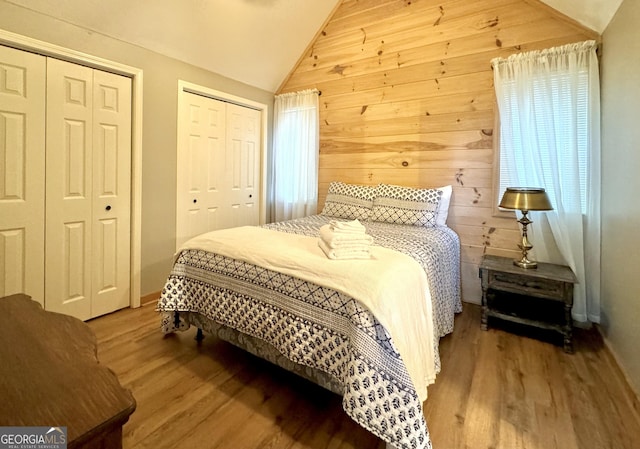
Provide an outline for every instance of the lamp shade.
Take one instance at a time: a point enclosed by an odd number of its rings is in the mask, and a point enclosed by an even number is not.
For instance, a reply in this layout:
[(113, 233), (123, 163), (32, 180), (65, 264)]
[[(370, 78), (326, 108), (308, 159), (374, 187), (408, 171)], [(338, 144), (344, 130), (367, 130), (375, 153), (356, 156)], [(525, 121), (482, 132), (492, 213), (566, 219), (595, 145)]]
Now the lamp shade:
[(536, 211), (551, 210), (553, 209), (544, 188), (512, 187), (508, 187), (502, 197), (499, 208), (510, 209), (525, 211)]

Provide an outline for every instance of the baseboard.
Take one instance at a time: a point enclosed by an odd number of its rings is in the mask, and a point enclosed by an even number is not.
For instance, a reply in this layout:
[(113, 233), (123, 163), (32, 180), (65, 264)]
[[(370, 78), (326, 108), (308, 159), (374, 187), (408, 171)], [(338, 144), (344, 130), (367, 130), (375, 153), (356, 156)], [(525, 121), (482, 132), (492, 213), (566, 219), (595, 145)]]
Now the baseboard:
[(621, 379), (627, 390), (627, 396), (629, 399), (631, 407), (635, 411), (637, 419), (640, 421), (640, 394), (635, 389), (630, 381), (630, 379), (618, 357), (610, 342), (606, 337), (600, 325), (596, 324), (594, 325), (601, 337), (606, 348), (606, 355), (611, 358), (612, 363), (617, 366)]
[(158, 300), (160, 296), (161, 293), (162, 292), (158, 291), (141, 297), (140, 302), (141, 306), (143, 306), (151, 304), (155, 304)]

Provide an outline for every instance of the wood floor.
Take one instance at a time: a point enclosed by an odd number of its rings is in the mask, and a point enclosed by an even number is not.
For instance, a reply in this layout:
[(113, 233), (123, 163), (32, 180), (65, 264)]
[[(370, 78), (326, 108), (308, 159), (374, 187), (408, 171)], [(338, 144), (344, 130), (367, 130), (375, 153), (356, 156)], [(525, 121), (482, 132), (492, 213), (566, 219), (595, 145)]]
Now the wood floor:
[[(213, 337), (207, 337), (199, 347), (194, 340), (195, 330), (163, 337), (159, 330), (159, 319), (151, 304), (138, 309), (126, 309), (88, 322), (98, 337), (99, 359), (117, 374), (122, 384), (131, 390), (137, 401), (137, 409), (123, 429), (123, 448), (273, 449), (383, 449), (384, 443), (353, 422), (342, 410), (339, 397)], [(629, 449), (640, 448), (640, 425), (639, 408), (621, 374), (596, 332), (576, 330), (574, 355), (565, 354), (561, 347), (540, 339), (492, 328), (481, 332), (479, 306), (466, 304), (463, 313), (457, 316), (454, 333), (441, 340), (442, 371), (429, 390), (429, 397), (425, 404), (425, 413), (434, 449)]]

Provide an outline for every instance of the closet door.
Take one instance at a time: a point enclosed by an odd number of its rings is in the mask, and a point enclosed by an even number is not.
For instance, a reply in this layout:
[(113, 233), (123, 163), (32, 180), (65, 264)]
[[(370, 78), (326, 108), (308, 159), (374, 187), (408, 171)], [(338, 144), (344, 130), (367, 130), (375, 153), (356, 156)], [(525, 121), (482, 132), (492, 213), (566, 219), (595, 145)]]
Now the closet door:
[(42, 304), (44, 300), (44, 242), (45, 116), (45, 76), (46, 58), (41, 56), (6, 47), (0, 45), (0, 296), (18, 293), (25, 293)]
[(91, 257), (92, 235), (91, 231), (92, 195), (92, 115), (93, 111), (92, 78), (93, 69), (53, 59), (48, 59), (47, 71), (46, 192), (46, 295), (45, 302), (47, 310), (68, 314), (84, 320), (91, 317)]
[(179, 95), (179, 120), (177, 158), (176, 250), (191, 237), (210, 231), (238, 226), (259, 224), (259, 209), (261, 193), (261, 111), (225, 102), (204, 96), (182, 91)]
[(212, 230), (228, 227), (223, 211), (229, 174), (226, 168), (226, 129), (225, 125), (226, 107), (224, 102), (183, 91), (181, 99), (177, 156), (177, 214), (176, 225), (177, 237), (176, 241), (177, 247), (193, 236)]
[(47, 65), (46, 187), (46, 214), (45, 299), (46, 309), (75, 316), (83, 320), (124, 307), (129, 304), (130, 174), (130, 79), (58, 60), (49, 59)]
[(92, 318), (129, 306), (130, 302), (130, 277), (131, 151), (131, 80), (125, 77), (100, 71), (94, 69), (93, 74), (93, 174), (92, 231), (93, 236), (92, 257)]
[(260, 119), (260, 111), (232, 104), (227, 104), (227, 170), (230, 175), (228, 196), (228, 200), (231, 222), (231, 226), (254, 225), (259, 225), (260, 169), (261, 156), (260, 147), (261, 136)]

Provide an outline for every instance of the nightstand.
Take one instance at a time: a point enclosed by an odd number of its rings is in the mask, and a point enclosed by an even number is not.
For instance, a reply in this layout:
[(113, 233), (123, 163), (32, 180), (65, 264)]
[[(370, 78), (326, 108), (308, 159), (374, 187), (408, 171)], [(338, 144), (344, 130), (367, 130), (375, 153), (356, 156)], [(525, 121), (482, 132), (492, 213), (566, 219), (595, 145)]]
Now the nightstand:
[(572, 323), (571, 311), (573, 303), (573, 287), (577, 280), (571, 269), (565, 266), (539, 262), (537, 269), (524, 269), (514, 265), (512, 259), (497, 256), (485, 255), (480, 265), (479, 272), (482, 289), (482, 314), (481, 329), (487, 330), (489, 316), (508, 321), (558, 332), (564, 336), (564, 350), (569, 353), (573, 352), (572, 343)]

